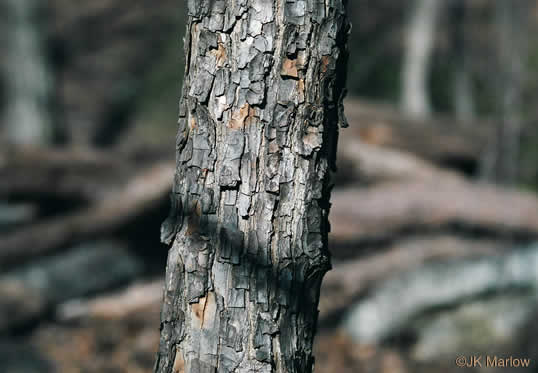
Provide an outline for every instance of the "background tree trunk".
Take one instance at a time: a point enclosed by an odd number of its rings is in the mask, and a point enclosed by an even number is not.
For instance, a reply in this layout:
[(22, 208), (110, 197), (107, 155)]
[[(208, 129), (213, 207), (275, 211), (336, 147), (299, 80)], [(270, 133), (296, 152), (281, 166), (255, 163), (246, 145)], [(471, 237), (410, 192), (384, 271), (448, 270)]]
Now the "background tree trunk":
[(470, 27), (472, 24), (472, 8), (468, 1), (464, 0), (459, 0), (454, 2), (450, 8), (450, 26), (451, 30), (450, 43), (454, 56), (453, 64), (455, 68), (452, 91), (453, 107), (455, 117), (459, 120), (466, 123), (473, 123), (476, 119), (476, 115), (475, 100), (472, 81), (473, 65), (473, 56), (470, 33)]
[(492, 149), (496, 158), (490, 168), (488, 177), (498, 182), (511, 185), (517, 183), (519, 174), (521, 135), (525, 124), (524, 109), (524, 87), (527, 79), (526, 66), (528, 44), (527, 40), (528, 16), (530, 8), (530, 2), (524, 0), (511, 4), (498, 0), (495, 3), (496, 20), (498, 27), (499, 42), (498, 53), (499, 78), (498, 79), (497, 93), (499, 105), (499, 115), (500, 119), (498, 124), (496, 148)]
[(338, 124), (344, 127), (343, 102), (347, 52), (345, 47), (349, 28), (345, 13), (345, 0), (227, 0), (189, 1), (188, 6), (189, 17), (185, 41), (186, 68), (177, 139), (177, 163), (170, 216), (162, 226), (162, 241), (173, 244), (169, 250), (161, 322), (161, 341), (155, 372), (310, 372), (313, 364), (312, 345), (317, 320), (320, 283), (330, 266), (327, 243), (330, 184), (329, 172), (334, 166)]
[(402, 105), (403, 109), (406, 113), (418, 116), (428, 116), (431, 112), (431, 106), (429, 97), (428, 82), (428, 76), (430, 69), (430, 63), (434, 45), (434, 37), (436, 28), (436, 24), (441, 8), (443, 4), (443, 0), (415, 0), (415, 5), (410, 18), (406, 37), (402, 76)]
[(33, 144), (46, 145), (52, 141), (53, 133), (52, 122), (48, 106), (50, 99), (52, 77), (49, 72), (43, 50), (42, 22), (37, 21), (42, 18), (40, 2), (33, 0), (7, 0), (2, 6), (3, 13), (0, 17), (3, 24), (0, 28), (4, 45), (5, 54), (0, 63), (0, 71), (1, 77), (5, 82), (5, 110), (3, 114), (4, 134), (9, 142), (19, 144)]

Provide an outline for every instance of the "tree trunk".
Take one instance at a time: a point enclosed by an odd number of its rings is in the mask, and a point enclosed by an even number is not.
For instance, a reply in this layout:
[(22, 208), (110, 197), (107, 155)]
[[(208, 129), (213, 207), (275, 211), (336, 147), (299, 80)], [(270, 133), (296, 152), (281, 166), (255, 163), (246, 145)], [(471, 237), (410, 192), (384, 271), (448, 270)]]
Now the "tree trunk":
[(499, 49), (500, 85), (498, 89), (500, 113), (500, 121), (498, 131), (496, 176), (498, 182), (506, 184), (517, 184), (519, 172), (521, 135), (524, 125), (524, 85), (528, 78), (526, 73), (527, 47), (527, 32), (528, 16), (531, 6), (527, 0), (523, 0), (510, 5), (502, 0), (496, 0), (495, 7), (499, 31)]
[(162, 225), (161, 240), (172, 244), (169, 251), (161, 319), (161, 340), (155, 368), (155, 372), (311, 372), (313, 363), (312, 346), (316, 325), (320, 285), (323, 276), (330, 266), (327, 244), (330, 184), (329, 173), (334, 167), (338, 125), (344, 127), (343, 102), (347, 53), (346, 42), (349, 29), (345, 13), (345, 0), (212, 0), (188, 0), (189, 17), (185, 42), (186, 68), (177, 139), (177, 163), (170, 216)]
[(33, 0), (9, 0), (2, 4), (2, 9), (5, 13), (0, 16), (5, 24), (1, 27), (2, 35), (5, 39), (4, 52), (0, 65), (0, 69), (6, 84), (6, 107), (2, 118), (5, 126), (4, 135), (10, 143), (48, 145), (52, 140), (52, 123), (48, 106), (50, 98), (50, 85), (51, 79), (44, 56), (39, 18), (40, 2)]
[(474, 20), (471, 19), (472, 13), (471, 5), (465, 0), (458, 0), (451, 5), (449, 32), (450, 44), (452, 51), (453, 61), (452, 63), (455, 67), (452, 90), (453, 108), (455, 117), (462, 122), (469, 124), (475, 122), (475, 103), (472, 84), (472, 69), (473, 61), (471, 40), (469, 27)]
[(427, 83), (431, 58), (434, 46), (434, 36), (436, 28), (436, 24), (443, 1), (441, 0), (415, 0), (413, 12), (410, 19), (406, 37), (404, 62), (402, 74), (402, 103), (403, 109), (406, 113), (418, 116), (428, 116), (431, 112), (431, 107), (429, 97)]

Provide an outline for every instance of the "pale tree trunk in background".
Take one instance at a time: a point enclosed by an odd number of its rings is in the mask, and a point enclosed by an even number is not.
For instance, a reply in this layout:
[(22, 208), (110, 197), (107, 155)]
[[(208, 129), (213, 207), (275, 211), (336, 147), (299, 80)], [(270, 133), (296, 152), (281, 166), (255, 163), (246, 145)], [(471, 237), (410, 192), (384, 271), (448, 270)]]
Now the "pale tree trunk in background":
[(530, 5), (528, 0), (512, 1), (496, 0), (495, 5), (496, 19), (498, 34), (498, 63), (499, 75), (496, 80), (497, 98), (499, 105), (499, 123), (495, 141), (485, 155), (485, 159), (483, 163), (483, 176), (487, 179), (491, 179), (506, 184), (513, 184), (517, 182), (519, 173), (521, 133), (524, 125), (523, 110), (523, 94), (526, 77), (527, 41), (527, 30)]
[(52, 137), (50, 112), (48, 106), (51, 78), (46, 66), (37, 12), (39, 11), (40, 2), (33, 0), (6, 0), (2, 7), (5, 12), (0, 18), (4, 18), (4, 46), (5, 54), (1, 63), (4, 76), (6, 104), (2, 120), (4, 124), (4, 134), (9, 142), (21, 144), (46, 144), (50, 142)]
[(257, 0), (199, 1), (189, 0), (188, 5), (189, 16), (185, 45), (187, 60), (177, 139), (177, 165), (170, 216), (162, 225), (161, 240), (173, 244), (169, 250), (161, 322), (161, 340), (155, 368), (155, 372), (310, 372), (313, 364), (312, 345), (316, 327), (321, 279), (330, 266), (327, 244), (330, 184), (329, 173), (334, 164), (338, 127), (345, 124), (342, 104), (347, 56), (346, 43), (348, 29), (344, 0)]
[(417, 116), (426, 116), (431, 113), (431, 108), (428, 89), (428, 76), (430, 68), (431, 57), (433, 52), (436, 24), (444, 0), (415, 0), (414, 8), (412, 11), (405, 37), (405, 45), (402, 73), (402, 89), (401, 94), (402, 108), (406, 113)]
[(470, 17), (470, 6), (468, 0), (459, 0), (454, 4), (453, 15), (452, 30), (450, 30), (452, 35), (452, 48), (456, 60), (454, 64), (456, 68), (453, 85), (453, 107), (456, 118), (466, 123), (470, 124), (475, 117), (475, 107), (471, 76), (472, 55), (468, 32), (468, 27), (471, 22)]

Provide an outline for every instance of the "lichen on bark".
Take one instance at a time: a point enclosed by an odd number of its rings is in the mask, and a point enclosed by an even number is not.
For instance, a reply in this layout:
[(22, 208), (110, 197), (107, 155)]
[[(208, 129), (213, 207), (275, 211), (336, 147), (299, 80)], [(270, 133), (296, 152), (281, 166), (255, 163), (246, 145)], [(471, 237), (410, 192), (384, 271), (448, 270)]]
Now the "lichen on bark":
[(311, 372), (313, 363), (312, 345), (316, 327), (321, 279), (330, 266), (327, 244), (330, 185), (330, 171), (334, 168), (338, 126), (346, 127), (342, 104), (347, 56), (346, 43), (349, 26), (345, 11), (345, 0), (188, 0), (189, 16), (185, 40), (186, 70), (180, 107), (177, 141), (177, 165), (172, 198), (175, 209), (163, 227), (163, 239), (172, 242), (168, 257), (161, 322), (161, 339), (154, 372)]

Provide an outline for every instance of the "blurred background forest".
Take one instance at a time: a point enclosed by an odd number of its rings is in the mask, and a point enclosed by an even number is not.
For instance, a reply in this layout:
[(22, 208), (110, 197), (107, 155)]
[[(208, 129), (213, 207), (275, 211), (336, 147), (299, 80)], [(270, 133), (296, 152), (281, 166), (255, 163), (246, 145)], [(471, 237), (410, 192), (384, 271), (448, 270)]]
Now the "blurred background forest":
[[(316, 341), (316, 373), (377, 372), (387, 373), (460, 371), (453, 361), (460, 354), (532, 358), (532, 372), (538, 372), (538, 44), (538, 0), (356, 0), (348, 5), (352, 23), (346, 112), (350, 128), (340, 131), (339, 170), (335, 175), (330, 242), (334, 263), (322, 286), (318, 337)], [(150, 372), (158, 342), (161, 289), (167, 250), (159, 241), (159, 226), (167, 214), (174, 167), (176, 119), (183, 69), (182, 40), (186, 8), (178, 1), (123, 0), (69, 1), (3, 0), (0, 5), (0, 372)]]

